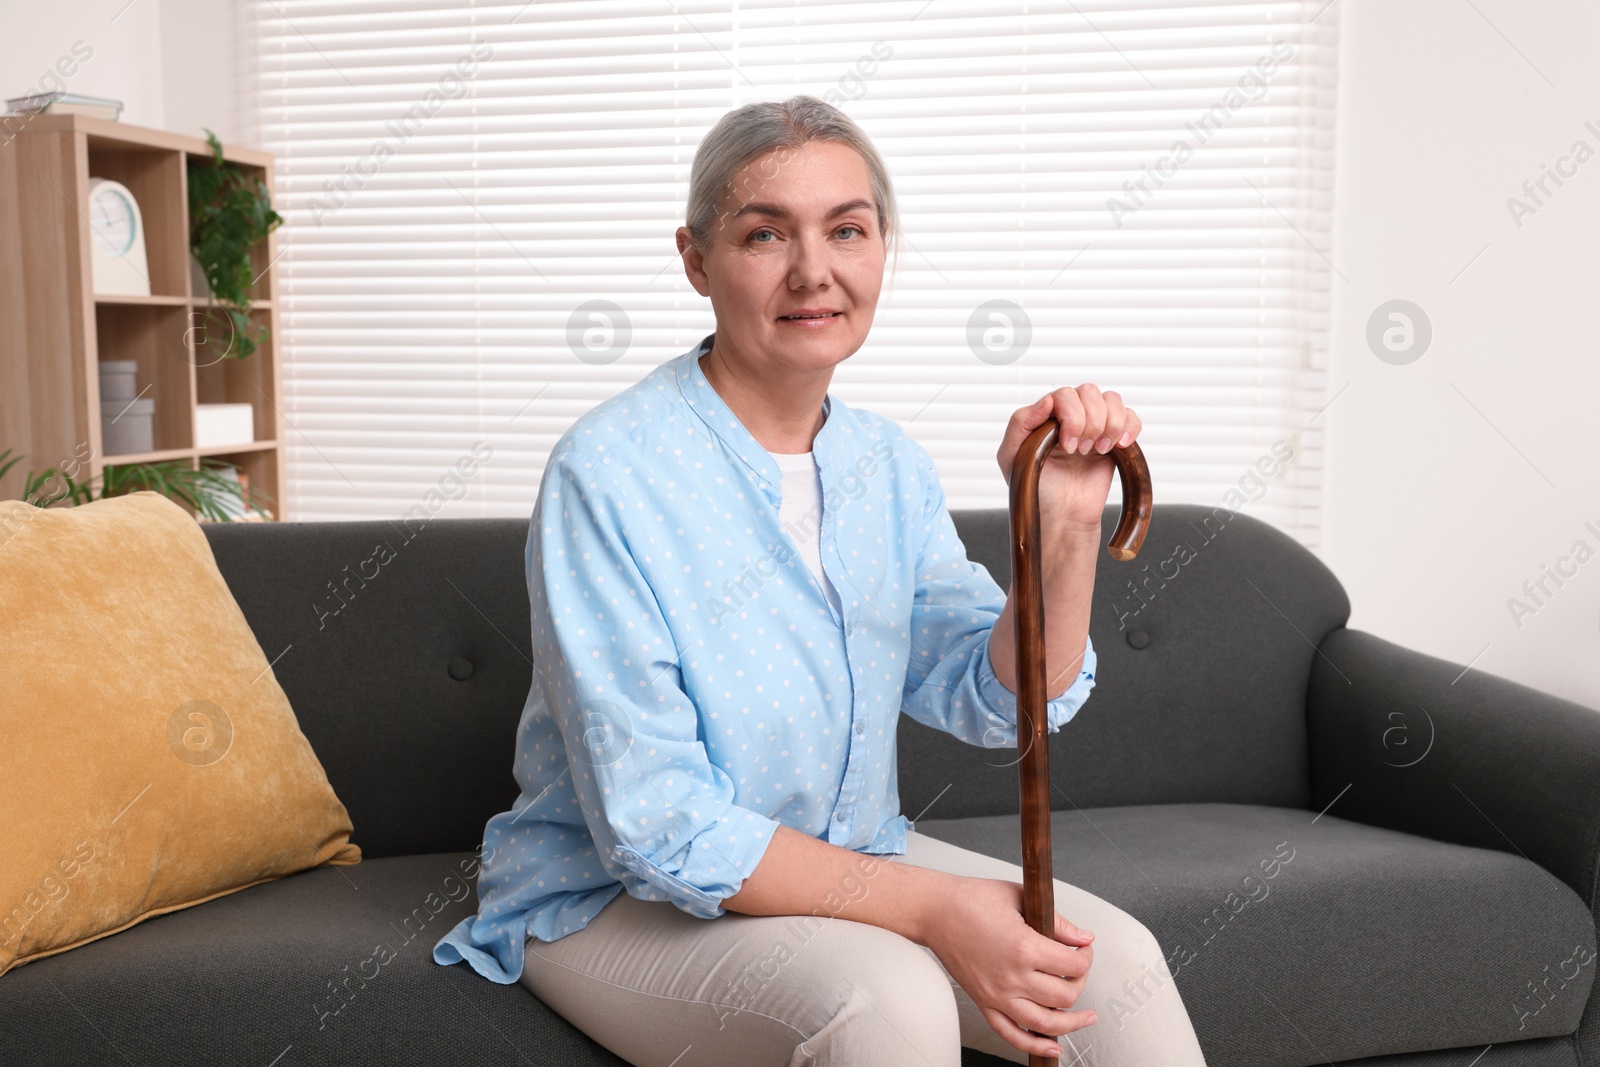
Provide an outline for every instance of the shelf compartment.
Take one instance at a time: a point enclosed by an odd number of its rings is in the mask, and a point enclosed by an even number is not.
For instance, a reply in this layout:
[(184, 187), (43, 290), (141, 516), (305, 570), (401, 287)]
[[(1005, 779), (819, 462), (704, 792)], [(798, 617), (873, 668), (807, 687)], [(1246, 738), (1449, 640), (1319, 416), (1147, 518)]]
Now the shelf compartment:
[[(265, 239), (252, 245), (249, 254), (252, 283), (246, 291), (253, 305), (268, 300), (272, 295), (268, 269), (276, 255), (274, 235), (269, 233)], [(204, 305), (210, 296), (209, 285), (205, 279), (203, 270), (196, 261), (192, 268), (191, 292), (197, 303)], [(248, 179), (258, 180), (267, 187), (269, 194), (273, 194), (270, 177), (265, 168), (240, 161), (233, 161), (244, 173)], [(200, 153), (188, 153), (188, 162), (214, 165), (212, 155)]]
[(281, 518), (281, 500), (277, 478), (279, 464), (277, 450), (264, 448), (239, 450), (213, 454), (208, 451), (204, 458), (224, 461), (235, 465), (247, 476), (250, 490), (266, 498), (259, 503), (276, 518)]
[[(181, 306), (126, 304), (97, 304), (94, 314), (99, 360), (134, 360), (138, 363), (137, 380), (138, 396), (155, 400), (153, 423), (153, 453), (192, 450), (192, 410), (194, 391), (194, 371), (186, 338), (190, 327), (187, 309)], [(106, 462), (126, 462), (121, 456), (106, 455)]]
[[(127, 187), (138, 203), (144, 227), (151, 296), (187, 298), (190, 294), (186, 178), (183, 153), (174, 151), (105, 147), (102, 141), (99, 147), (91, 143), (88, 150), (88, 173), (90, 177), (114, 180)], [(85, 203), (78, 206), (81, 211), (88, 211)]]
[[(202, 358), (196, 359), (196, 402), (200, 404), (225, 403), (248, 403), (252, 406), (254, 435), (258, 442), (275, 439), (278, 421), (276, 387), (273, 366), (276, 359), (276, 338), (271, 332), (271, 313), (269, 309), (252, 307), (249, 317), (253, 325), (268, 327), (269, 333), (250, 356), (213, 359), (204, 355), (199, 342), (203, 333), (213, 344), (218, 336), (227, 338), (232, 321), (224, 314), (195, 310), (191, 315), (198, 330), (192, 334)], [(214, 449), (208, 448), (206, 454), (216, 454)], [(242, 447), (254, 447), (246, 441)]]

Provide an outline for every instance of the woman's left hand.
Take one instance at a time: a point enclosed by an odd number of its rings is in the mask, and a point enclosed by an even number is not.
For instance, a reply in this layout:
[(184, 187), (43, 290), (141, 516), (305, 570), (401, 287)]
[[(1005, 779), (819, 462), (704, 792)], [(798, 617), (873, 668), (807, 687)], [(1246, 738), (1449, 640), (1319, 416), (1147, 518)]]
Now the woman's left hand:
[(1057, 444), (1049, 451), (1039, 475), (1039, 511), (1049, 522), (1073, 525), (1098, 533), (1114, 467), (1109, 450), (1136, 440), (1142, 427), (1141, 421), (1115, 391), (1103, 392), (1091, 382), (1074, 387), (1061, 387), (1012, 413), (996, 457), (1008, 486), (1016, 455), (1027, 435), (1052, 417), (1060, 424)]

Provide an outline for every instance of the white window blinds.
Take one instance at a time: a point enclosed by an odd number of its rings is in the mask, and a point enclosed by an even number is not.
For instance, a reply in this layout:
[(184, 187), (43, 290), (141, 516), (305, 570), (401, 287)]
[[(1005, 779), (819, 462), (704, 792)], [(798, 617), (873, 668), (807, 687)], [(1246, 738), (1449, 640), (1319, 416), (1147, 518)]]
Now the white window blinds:
[[(838, 104), (868, 131), (889, 165), (905, 225), (898, 277), (884, 292), (868, 342), (835, 373), (835, 395), (898, 420), (935, 455), (951, 507), (1005, 505), (994, 453), (1009, 412), (1054, 387), (1088, 381), (1119, 391), (1140, 414), (1158, 500), (1235, 506), (1317, 547), (1327, 310), (1337, 4), (1082, 0), (1061, 5), (958, 0), (674, 0), (496, 3), (250, 0), (250, 110), (261, 146), (278, 156), (276, 208), (286, 216), (279, 268), (290, 518), (392, 517), (443, 496), (447, 515), (528, 515), (550, 446), (578, 415), (713, 331), (710, 305), (688, 285), (674, 251), (695, 146), (720, 115), (744, 103), (808, 92)], [(569, 343), (574, 322), (598, 323), (590, 343), (628, 342), (620, 357)], [(584, 308), (614, 305), (627, 317), (596, 320)]]

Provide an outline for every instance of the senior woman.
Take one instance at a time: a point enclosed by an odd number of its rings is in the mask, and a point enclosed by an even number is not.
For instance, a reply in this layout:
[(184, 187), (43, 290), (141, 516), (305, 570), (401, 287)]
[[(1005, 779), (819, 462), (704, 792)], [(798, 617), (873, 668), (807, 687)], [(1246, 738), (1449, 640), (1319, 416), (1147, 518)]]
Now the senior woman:
[[(929, 454), (892, 421), (828, 395), (832, 372), (867, 339), (897, 224), (892, 188), (880, 155), (848, 116), (808, 95), (732, 110), (708, 133), (694, 157), (687, 222), (676, 238), (689, 281), (712, 302), (716, 332), (580, 417), (555, 445), (538, 492), (526, 552), (536, 673), (518, 733), (513, 772), (522, 795), (486, 826), (477, 915), (464, 920), (434, 947), (439, 963), (466, 962), (491, 981), (522, 984), (589, 1036), (638, 1067), (959, 1064), (963, 1044), (1024, 1064), (1029, 1052), (1100, 1067), (1192, 1067), (1205, 1061), (1157, 941), (1143, 924), (1111, 903), (1057, 879), (1055, 938), (1043, 937), (1023, 920), (1020, 867), (919, 834), (898, 808), (895, 737), (900, 712), (976, 746), (1017, 746), (1012, 604), (985, 569), (966, 559)], [(1116, 395), (1087, 384), (1057, 389), (1011, 415), (997, 453), (1003, 474), (1029, 431), (1053, 416), (1063, 431), (1040, 476), (1050, 731), (1057, 731), (1089, 696), (1096, 658), (1086, 630), (1113, 444), (1135, 440), (1141, 423)]]

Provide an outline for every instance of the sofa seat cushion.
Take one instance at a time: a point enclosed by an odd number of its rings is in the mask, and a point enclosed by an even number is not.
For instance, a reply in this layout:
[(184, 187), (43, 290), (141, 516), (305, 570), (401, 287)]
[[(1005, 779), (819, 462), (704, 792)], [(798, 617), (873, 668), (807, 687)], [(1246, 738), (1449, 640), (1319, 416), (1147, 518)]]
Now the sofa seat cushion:
[[(1056, 811), (1051, 819), (1055, 875), (1116, 903), (1145, 923), (1161, 941), (1210, 1063), (1232, 1067), (1294, 1067), (1392, 1053), (1488, 1044), (1572, 1032), (1589, 992), (1593, 961), (1563, 987), (1559, 973), (1578, 945), (1595, 946), (1593, 920), (1572, 891), (1517, 855), (1445, 844), (1296, 809), (1201, 803)], [(444, 969), (430, 960), (433, 941), (476, 907), (474, 894), (463, 891), (472, 853), (371, 859), (353, 867), (311, 870), (151, 920), (96, 942), (20, 967), (0, 979), (0, 1062), (10, 1067), (144, 1063), (227, 1065), (530, 1063), (553, 1067), (621, 1064), (517, 985), (489, 984), (462, 964)], [(1016, 817), (919, 820), (916, 830), (1019, 865), (1022, 859)], [(1542, 1007), (1528, 983), (1547, 983)]]
[[(1052, 858), (1055, 877), (1106, 898), (1143, 922), (1160, 941), (1209, 1062), (1237, 1067), (1293, 1067), (1388, 1054), (1499, 1043), (1575, 1032), (1594, 977), (1594, 919), (1574, 890), (1518, 854), (1448, 844), (1299, 809), (1229, 804), (1183, 804), (1052, 811)], [(952, 820), (918, 819), (916, 831), (1020, 865), (1022, 844), (1015, 815)], [(1101, 1006), (1099, 1026), (1111, 1022), (1111, 1012)]]
[(98, 941), (20, 967), (0, 979), (0, 1064), (15, 1067), (53, 1065), (204, 1064), (208, 1067), (431, 1064), (450, 1067), (474, 1063), (537, 1064), (541, 1067), (617, 1067), (623, 1062), (565, 1022), (520, 985), (503, 986), (483, 980), (464, 964), (447, 968), (432, 962), (431, 949), (438, 937), (476, 909), (473, 852), (366, 860), (355, 867), (314, 869), (154, 919)]

